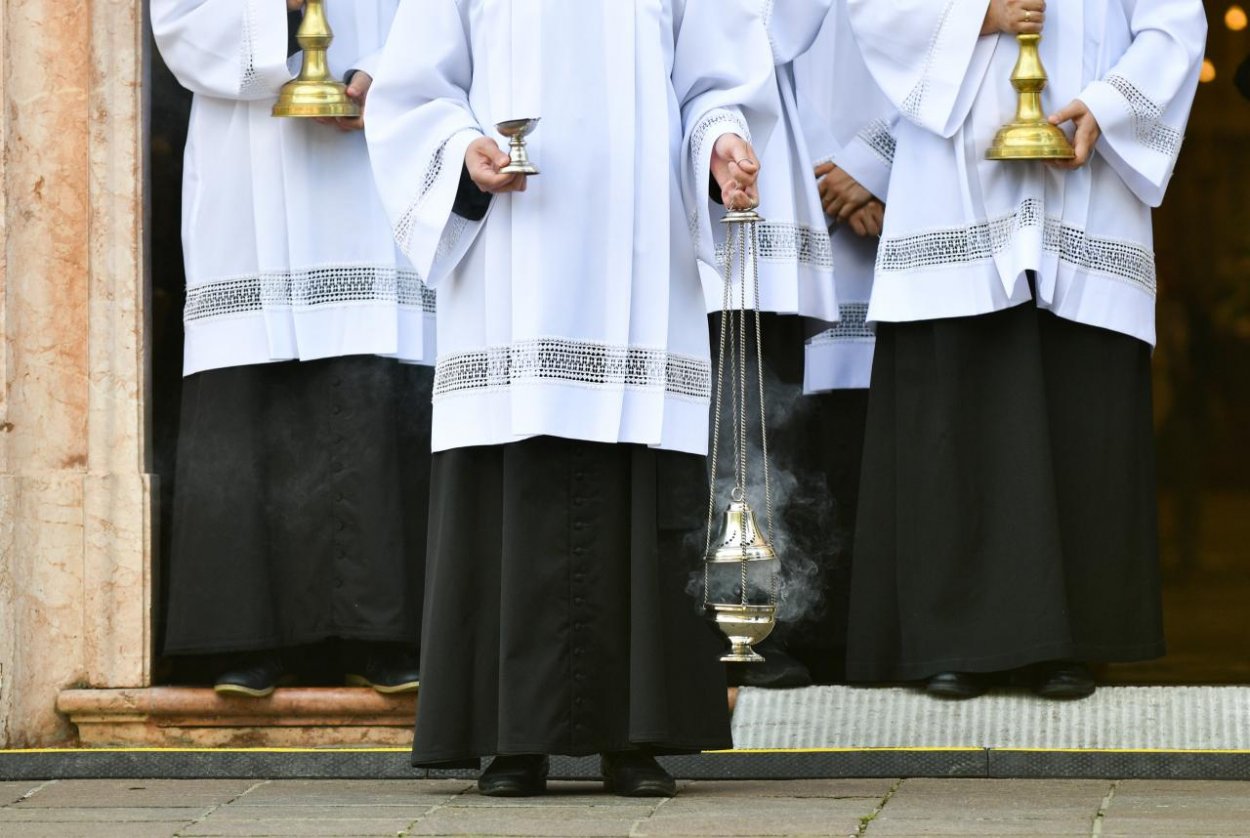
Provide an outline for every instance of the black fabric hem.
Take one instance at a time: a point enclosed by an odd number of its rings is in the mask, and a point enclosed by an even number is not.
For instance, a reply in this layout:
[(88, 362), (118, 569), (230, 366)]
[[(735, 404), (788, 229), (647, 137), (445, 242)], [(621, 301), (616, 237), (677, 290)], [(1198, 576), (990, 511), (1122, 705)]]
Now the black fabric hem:
[(544, 754), (550, 756), (582, 757), (633, 750), (644, 749), (656, 756), (693, 754), (733, 749), (732, 739), (698, 742), (661, 742), (643, 738), (623, 743), (608, 743), (591, 747), (570, 748), (565, 745), (547, 744), (519, 744), (486, 746), (482, 745), (472, 746), (466, 751), (413, 754), (411, 761), (412, 767), (454, 769), (479, 765), (481, 759), (502, 755)]
[(1085, 644), (1048, 644), (1014, 652), (973, 658), (957, 657), (883, 667), (879, 662), (867, 663), (847, 661), (847, 680), (858, 682), (912, 681), (927, 678), (942, 672), (996, 673), (1009, 671), (1048, 661), (1067, 660), (1101, 664), (1132, 663), (1156, 659), (1165, 655), (1165, 644), (1161, 641), (1156, 643), (1131, 646), (1101, 646)]
[(384, 631), (370, 632), (359, 630), (340, 629), (296, 638), (213, 643), (200, 645), (180, 645), (166, 644), (161, 654), (168, 656), (226, 654), (273, 650), (290, 649), (338, 640), (377, 643), (393, 643), (417, 646), (420, 642), (420, 631), (404, 636)]

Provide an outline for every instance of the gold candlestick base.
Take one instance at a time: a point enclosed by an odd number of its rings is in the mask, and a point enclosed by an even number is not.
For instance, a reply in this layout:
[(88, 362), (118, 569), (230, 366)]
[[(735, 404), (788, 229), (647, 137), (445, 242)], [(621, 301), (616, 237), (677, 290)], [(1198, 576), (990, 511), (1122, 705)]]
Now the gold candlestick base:
[(1001, 128), (987, 154), (987, 158), (993, 160), (1069, 160), (1075, 158), (1075, 152), (1065, 133), (1059, 128), (1049, 123), (1042, 108), (1040, 95), (1047, 85), (1048, 77), (1041, 61), (1039, 49), (1040, 35), (1019, 35), (1020, 55), (1012, 75), (1012, 83), (1019, 96), (1017, 112), (1015, 120)]
[(346, 95), (346, 85), (331, 76), (327, 60), (327, 51), (333, 40), (333, 32), (324, 13), (324, 0), (307, 0), (303, 19), (297, 34), (297, 39), (303, 52), (302, 68), (299, 77), (283, 86), (279, 98), (272, 111), (274, 117), (315, 118), (354, 118), (361, 115), (361, 107)]

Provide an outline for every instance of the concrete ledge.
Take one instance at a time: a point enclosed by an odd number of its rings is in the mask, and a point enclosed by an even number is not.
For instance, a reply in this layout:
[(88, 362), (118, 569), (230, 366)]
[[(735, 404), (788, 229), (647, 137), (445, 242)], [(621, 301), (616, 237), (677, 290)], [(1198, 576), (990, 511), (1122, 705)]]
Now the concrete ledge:
[(62, 691), (56, 706), (77, 728), (81, 744), (90, 747), (117, 746), (239, 748), (278, 747), (409, 747), (416, 706), (416, 696), (386, 697), (368, 688), (285, 688), (264, 699), (222, 697), (209, 688), (156, 687), (144, 689), (79, 689)]

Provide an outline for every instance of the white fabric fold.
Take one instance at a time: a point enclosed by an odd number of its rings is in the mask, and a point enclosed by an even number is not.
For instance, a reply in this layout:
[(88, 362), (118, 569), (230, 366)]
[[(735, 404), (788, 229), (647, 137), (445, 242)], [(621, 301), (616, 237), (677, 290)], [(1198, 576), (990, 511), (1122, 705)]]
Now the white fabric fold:
[[(381, 201), (373, 185), (364, 137), (302, 119), (272, 118), (271, 107), (300, 56), (288, 61), (286, 4), (262, 0), (152, 0), (152, 23), (163, 58), (183, 84), (195, 92), (185, 158), (183, 244), (187, 278), (185, 375), (222, 367), (357, 354), (383, 355), (418, 363), (433, 363), (434, 296), (395, 245)], [(360, 0), (330, 8), (335, 38), (328, 57), (333, 74), (341, 76), (364, 56), (381, 49), (398, 0)]]
[[(710, 369), (707, 326), (684, 193), (700, 188), (706, 206), (708, 177), (689, 161), (709, 153), (717, 131), (741, 129), (771, 71), (766, 42), (741, 54), (734, 38), (759, 13), (757, 0), (649, 0), (602, 4), (570, 0), (431, 0), (401, 4), (372, 92), (367, 131), (376, 179), (397, 238), (414, 263), (439, 289), (439, 329), (433, 436), (434, 449), (509, 443), (542, 434), (607, 443), (632, 443), (697, 453), (706, 451)], [(467, 146), (476, 136), (493, 136), (497, 122), (526, 117), (542, 119), (527, 148), (543, 174), (529, 179), (527, 191), (494, 196), (485, 219), (471, 222), (452, 213)]]
[(985, 0), (899, 0), (889, 3), (849, 0), (851, 19), (871, 72), (906, 119), (899, 123), (885, 230), (879, 253), (869, 321), (897, 321), (983, 314), (1030, 300), (1026, 273), (1037, 274), (1037, 304), (1076, 322), (1111, 329), (1153, 343), (1156, 284), (1150, 211), (1162, 198), (1176, 159), (1196, 87), (1205, 43), (1205, 14), (1200, 0), (1082, 0), (1050, 4), (1040, 52), (1052, 78), (1042, 100), (1049, 113), (1081, 97), (1105, 130), (1088, 166), (1066, 173), (1035, 162), (992, 162), (984, 156), (998, 128), (1013, 116), (1016, 96), (1008, 82), (1018, 55), (1017, 39), (1003, 35), (980, 37)]

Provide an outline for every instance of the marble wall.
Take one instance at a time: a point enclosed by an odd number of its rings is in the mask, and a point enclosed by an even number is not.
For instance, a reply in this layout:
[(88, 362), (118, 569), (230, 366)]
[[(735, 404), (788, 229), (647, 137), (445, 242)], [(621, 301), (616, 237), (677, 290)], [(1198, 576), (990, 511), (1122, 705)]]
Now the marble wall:
[(153, 480), (146, 450), (150, 421), (146, 393), (147, 284), (144, 269), (144, 4), (136, 0), (4, 0), (0, 5), (0, 124), (4, 153), (0, 161), (0, 367), (5, 373), (0, 399), (0, 746), (17, 747), (52, 744), (72, 738), (72, 727), (54, 710), (58, 692), (69, 687), (143, 687), (149, 683)]

